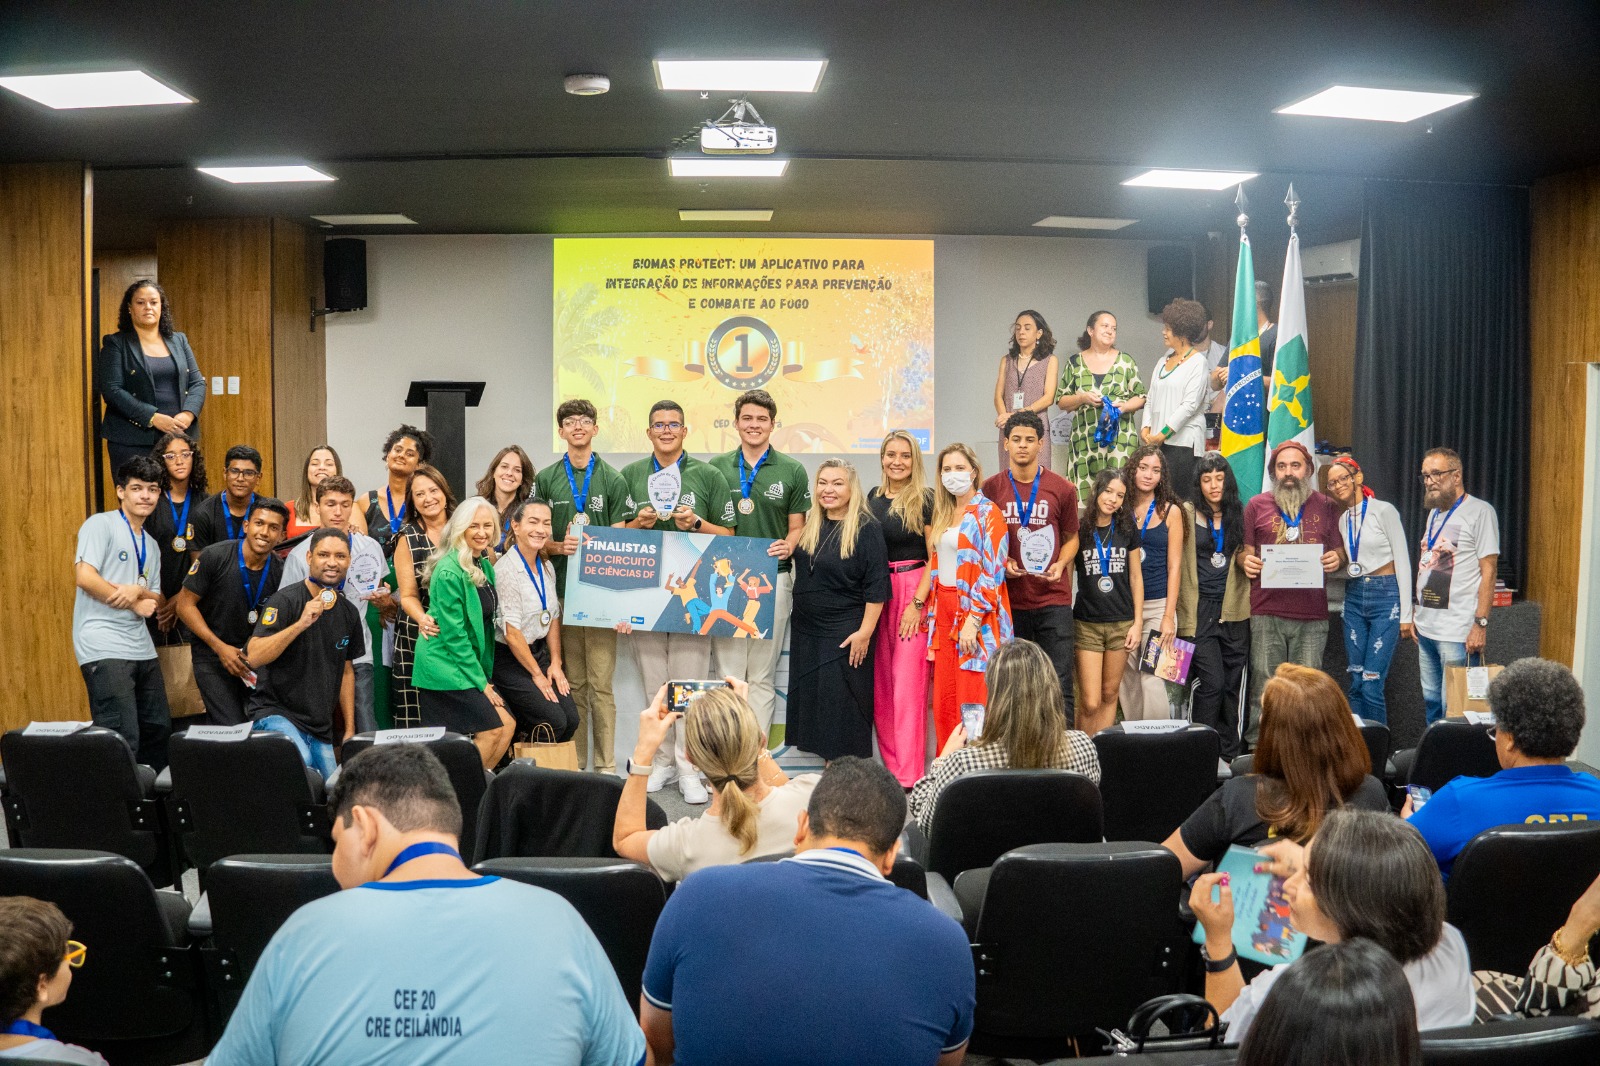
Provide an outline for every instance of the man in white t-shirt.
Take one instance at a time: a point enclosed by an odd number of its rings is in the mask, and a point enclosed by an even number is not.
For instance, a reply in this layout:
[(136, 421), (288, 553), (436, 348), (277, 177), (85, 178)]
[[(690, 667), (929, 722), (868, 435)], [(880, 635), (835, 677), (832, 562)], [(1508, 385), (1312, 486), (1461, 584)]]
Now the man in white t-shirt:
[(1420, 557), (1415, 586), (1415, 632), (1419, 650), (1421, 681), (1429, 724), (1444, 716), (1443, 683), (1445, 667), (1466, 665), (1469, 656), (1484, 653), (1500, 545), (1497, 515), (1492, 505), (1465, 493), (1460, 455), (1448, 448), (1436, 448), (1426, 452), (1422, 464), (1424, 503), (1429, 509), (1420, 542)]
[[(365, 620), (369, 600), (382, 605), (391, 594), (382, 581), (389, 567), (381, 546), (375, 539), (350, 529), (349, 523), (356, 499), (355, 486), (345, 477), (335, 476), (324, 479), (315, 490), (319, 514), (324, 528), (334, 528), (346, 534), (350, 545), (350, 565), (341, 591)], [(353, 664), (355, 679), (355, 731), (364, 732), (376, 730), (373, 671), (374, 658), (370, 630), (363, 625), (366, 646)], [(284, 562), (280, 587), (287, 588), (308, 579), (308, 537), (295, 547)]]

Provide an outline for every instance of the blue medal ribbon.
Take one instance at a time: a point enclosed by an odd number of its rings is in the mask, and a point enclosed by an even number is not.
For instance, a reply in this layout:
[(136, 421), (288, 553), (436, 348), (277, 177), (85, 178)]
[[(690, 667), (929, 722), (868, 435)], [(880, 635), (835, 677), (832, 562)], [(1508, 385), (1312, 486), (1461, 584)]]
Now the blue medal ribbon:
[(252, 492), (244, 517), (240, 519), (236, 530), (234, 523), (234, 519), (228, 506), (226, 494), (223, 496), (221, 508), (225, 524), (225, 528), (228, 534), (228, 539), (241, 539), (243, 532), (244, 524), (255, 507), (257, 499), (257, 494)]
[(8, 1035), (21, 1035), (30, 1037), (40, 1040), (56, 1040), (55, 1034), (50, 1030), (42, 1026), (27, 1020), (19, 1018), (11, 1022), (3, 1031)]
[(592, 453), (585, 469), (583, 484), (581, 492), (577, 485), (575, 471), (569, 456), (563, 456), (563, 463), (566, 475), (572, 494), (576, 514), (582, 514), (586, 512), (592, 475), (597, 463), (597, 457)]
[(1364, 525), (1368, 504), (1368, 499), (1364, 497), (1361, 504), (1360, 527), (1357, 526), (1354, 515), (1348, 512), (1346, 517), (1348, 534), (1347, 539), (1350, 548), (1349, 555), (1351, 563), (1358, 563), (1359, 557), (1360, 536), (1364, 529)]
[(760, 470), (770, 456), (771, 450), (770, 445), (755, 464), (747, 477), (745, 473), (745, 462), (742, 449), (738, 452), (737, 458), (740, 481), (741, 498), (749, 499)]
[(1429, 516), (1425, 546), (1428, 551), (1432, 551), (1436, 542), (1456, 510), (1467, 497), (1467, 494), (1463, 493), (1446, 513), (1436, 530), (1434, 524), (1434, 518), (1439, 513), (1437, 509), (1432, 510)]
[(236, 547), (237, 563), (240, 574), (246, 601), (250, 612), (255, 612), (264, 598), (266, 579), (271, 563), (270, 556), (264, 560), (259, 583), (253, 591), (252, 589), (243, 550), (243, 542), (241, 539)]
[(171, 498), (170, 493), (166, 494), (167, 501), (175, 523), (175, 537), (187, 538), (188, 517), (193, 499), (193, 492), (186, 493), (181, 515)]
[(1282, 518), (1287, 528), (1299, 529), (1303, 516), (1304, 504), (1297, 511), (1292, 521), (1288, 515), (1280, 509), (1278, 512)]
[(1042, 466), (1033, 480), (1029, 499), (1025, 507), (1022, 503), (1018, 486), (1012, 473), (1008, 468), (1007, 473), (1018, 508), (1019, 524), (1022, 528), (1027, 528), (1030, 524), (1033, 510), (1042, 478)]
[(403, 500), (398, 515), (395, 510), (391, 487), (385, 486), (385, 492), (388, 507), (387, 512), (391, 534), (399, 534), (404, 521), (408, 505)]
[(1152, 520), (1157, 504), (1156, 500), (1152, 498), (1139, 532), (1141, 546), (1144, 543), (1145, 535)]
[(1103, 542), (1100, 533), (1100, 528), (1097, 526), (1092, 530), (1099, 562), (1099, 577), (1110, 577), (1110, 554), (1111, 544)]
[(548, 606), (546, 592), (546, 584), (543, 572), (542, 566), (537, 568), (531, 566), (521, 551), (520, 544), (513, 549), (522, 563), (541, 601), (541, 609), (548, 611)]
[[(1219, 554), (1223, 552), (1225, 538), (1223, 524), (1219, 516), (1207, 515), (1207, 527), (1210, 534), (1213, 550), (1213, 554)], [(1211, 524), (1216, 516), (1216, 525)]]
[(138, 570), (138, 576), (142, 578), (146, 577), (145, 570), (146, 555), (144, 538), (142, 531), (135, 533), (125, 511), (120, 509), (118, 513), (122, 518), (134, 543), (136, 562)]
[(399, 867), (415, 859), (431, 854), (448, 854), (460, 858), (459, 850), (447, 844), (435, 841), (427, 841), (413, 844), (402, 850), (389, 865), (381, 877), (386, 878)]
[(1108, 397), (1102, 399), (1102, 410), (1098, 419), (1093, 441), (1097, 447), (1109, 448), (1115, 443), (1119, 435), (1119, 424), (1122, 413), (1120, 407)]

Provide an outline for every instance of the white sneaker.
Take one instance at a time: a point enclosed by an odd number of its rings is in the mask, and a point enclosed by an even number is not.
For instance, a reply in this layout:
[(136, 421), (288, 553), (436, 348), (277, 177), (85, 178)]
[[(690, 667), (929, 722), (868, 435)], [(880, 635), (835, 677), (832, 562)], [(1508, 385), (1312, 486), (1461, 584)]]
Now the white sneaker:
[(653, 793), (661, 791), (665, 786), (677, 777), (676, 767), (669, 766), (658, 766), (652, 769), (647, 782), (647, 792)]
[(708, 791), (702, 783), (697, 775), (693, 776), (681, 776), (678, 780), (679, 789), (685, 802), (692, 805), (698, 805), (707, 803), (710, 797)]

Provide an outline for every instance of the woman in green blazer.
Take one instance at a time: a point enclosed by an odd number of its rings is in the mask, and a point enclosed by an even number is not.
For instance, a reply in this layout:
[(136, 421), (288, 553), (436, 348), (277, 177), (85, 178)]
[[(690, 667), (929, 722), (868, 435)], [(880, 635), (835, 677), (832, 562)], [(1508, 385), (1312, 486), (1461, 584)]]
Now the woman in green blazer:
[(424, 568), (422, 578), (429, 595), (429, 614), (439, 629), (435, 635), (422, 634), (416, 646), (412, 682), (418, 693), (421, 724), (472, 736), (486, 768), (493, 768), (504, 755), (513, 737), (513, 721), (490, 681), (494, 662), (496, 599), (495, 578), (490, 551), (498, 531), (497, 511), (484, 497), (472, 497), (460, 504), (452, 514), (441, 543)]

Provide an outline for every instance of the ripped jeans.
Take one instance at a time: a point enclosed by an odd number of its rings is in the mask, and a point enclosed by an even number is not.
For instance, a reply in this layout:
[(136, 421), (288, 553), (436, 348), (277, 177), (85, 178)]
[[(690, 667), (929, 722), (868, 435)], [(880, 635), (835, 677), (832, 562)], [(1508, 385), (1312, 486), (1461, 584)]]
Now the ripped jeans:
[(1398, 583), (1394, 575), (1356, 577), (1347, 583), (1343, 619), (1343, 630), (1350, 676), (1349, 697), (1352, 711), (1362, 718), (1387, 724), (1387, 712), (1384, 688), (1391, 661), (1400, 638), (1400, 605)]

